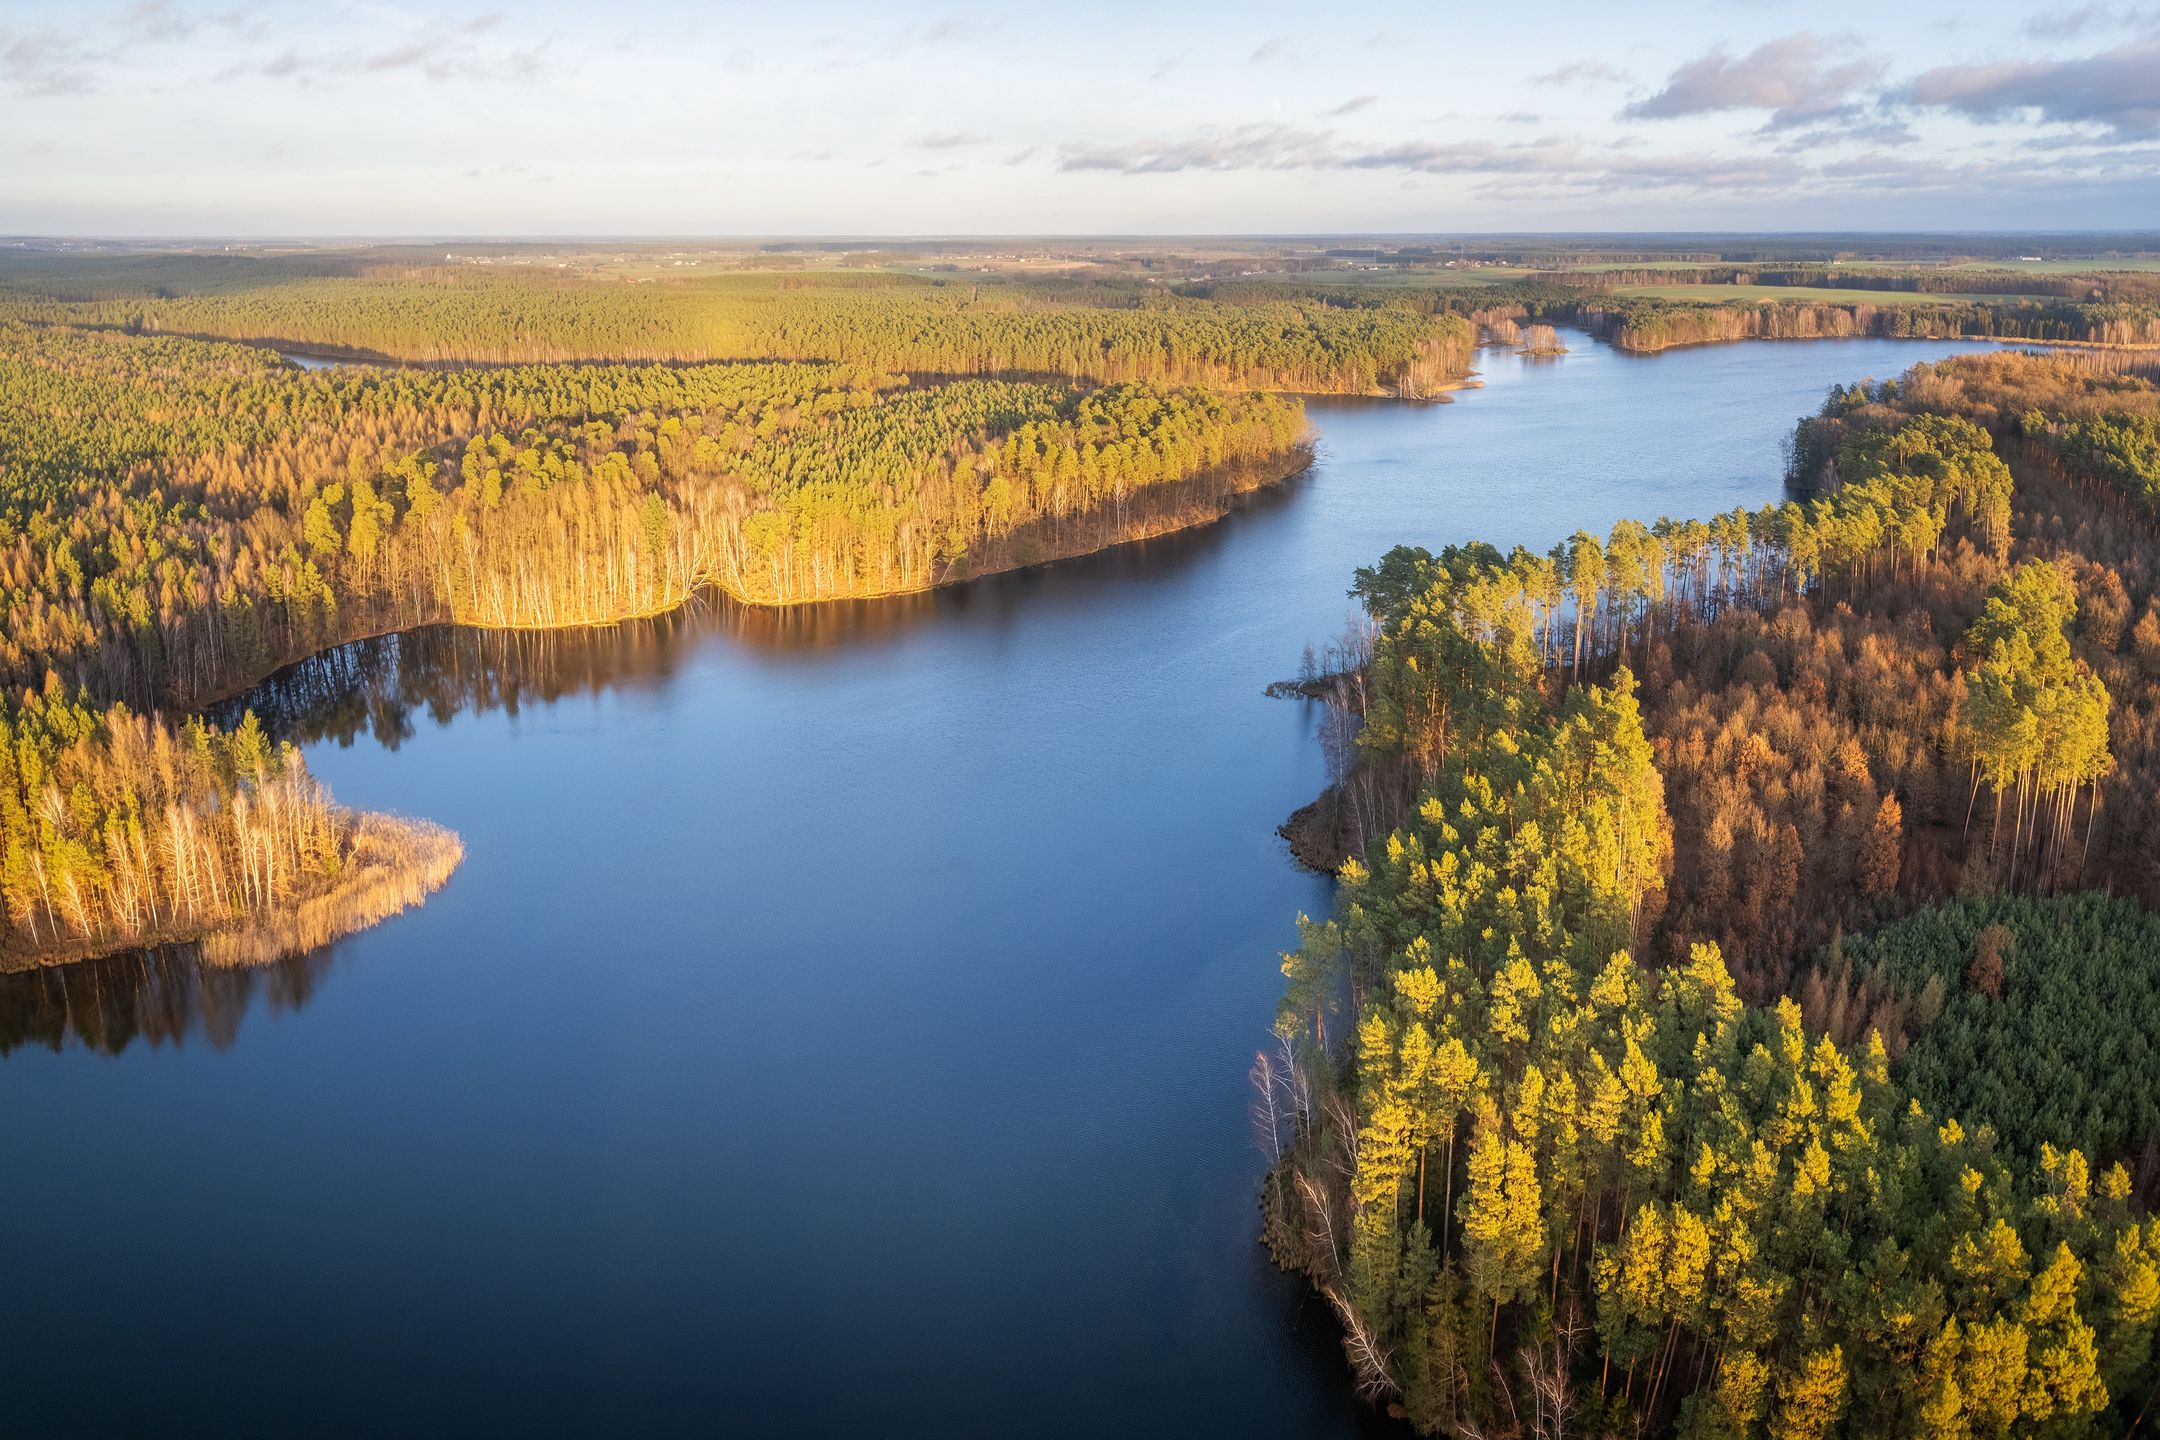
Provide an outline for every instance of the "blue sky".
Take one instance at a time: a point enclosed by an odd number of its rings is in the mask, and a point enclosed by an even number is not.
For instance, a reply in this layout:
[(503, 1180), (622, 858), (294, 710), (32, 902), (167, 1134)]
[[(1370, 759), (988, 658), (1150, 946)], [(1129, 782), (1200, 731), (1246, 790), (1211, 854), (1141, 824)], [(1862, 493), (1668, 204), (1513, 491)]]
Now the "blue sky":
[(1716, 4), (1516, 3), (921, 5), (426, 4), (0, 0), (0, 233), (139, 235), (1269, 233), (1537, 230), (2160, 228), (2160, 2), (1822, 7), (1768, 0)]

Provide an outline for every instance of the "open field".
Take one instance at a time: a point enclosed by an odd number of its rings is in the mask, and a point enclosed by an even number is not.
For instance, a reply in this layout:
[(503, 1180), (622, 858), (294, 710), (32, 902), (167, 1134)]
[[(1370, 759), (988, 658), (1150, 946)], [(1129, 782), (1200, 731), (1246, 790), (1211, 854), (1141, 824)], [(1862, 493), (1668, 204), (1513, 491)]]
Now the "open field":
[(1611, 295), (1714, 303), (1738, 301), (1805, 302), (1837, 304), (1916, 305), (1962, 302), (1988, 302), (2007, 298), (2001, 295), (1979, 292), (1922, 293), (1861, 288), (1794, 286), (1776, 285), (1684, 284), (1618, 286), (1609, 291)]

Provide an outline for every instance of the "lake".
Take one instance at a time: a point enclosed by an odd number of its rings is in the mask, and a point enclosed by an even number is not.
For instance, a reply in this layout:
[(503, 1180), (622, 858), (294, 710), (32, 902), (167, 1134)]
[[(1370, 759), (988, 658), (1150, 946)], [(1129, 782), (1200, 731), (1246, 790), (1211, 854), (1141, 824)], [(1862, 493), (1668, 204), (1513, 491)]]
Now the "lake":
[(1294, 867), (1273, 828), (1324, 784), (1312, 706), (1261, 694), (1344, 625), (1351, 572), (1397, 542), (1549, 545), (1577, 527), (1758, 506), (1779, 496), (1780, 441), (1829, 386), (1975, 346), (1871, 340), (1740, 344), (1629, 358), (1571, 333), (1575, 354), (1536, 362), (1485, 351), (1484, 386), (1447, 405), (1314, 401), (1319, 463), (1206, 530), (914, 599), (762, 614), (717, 601), (659, 622), (532, 638), (439, 631), (352, 648), (283, 678), (262, 701), (345, 803), (425, 816), (461, 831), (470, 858), (425, 909), (265, 972), (203, 976), (182, 957), (111, 961), (0, 982), (0, 1133), (12, 1230), (5, 1431), (18, 1435), (931, 1434), (1350, 1436), (1376, 1423), (1351, 1397), (1329, 1317), (1259, 1250), (1245, 1072), (1271, 1023), (1295, 913), (1327, 909), (1329, 884)]

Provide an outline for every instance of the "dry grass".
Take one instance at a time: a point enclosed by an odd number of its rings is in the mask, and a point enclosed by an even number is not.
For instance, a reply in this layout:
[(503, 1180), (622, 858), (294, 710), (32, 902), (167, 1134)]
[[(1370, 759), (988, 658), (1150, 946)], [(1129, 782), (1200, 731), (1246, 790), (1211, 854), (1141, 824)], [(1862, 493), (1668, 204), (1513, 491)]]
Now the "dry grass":
[(250, 914), (201, 938), (204, 961), (218, 965), (259, 965), (315, 949), (419, 905), (446, 882), (464, 857), (462, 842), (454, 832), (431, 823), (378, 814), (358, 814), (341, 871), (326, 887), (292, 902)]
[(0, 952), (0, 973), (25, 971), (164, 945), (199, 943), (204, 963), (236, 967), (266, 964), (323, 946), (417, 906), (446, 883), (465, 855), (457, 834), (430, 822), (338, 809), (332, 821), (342, 828), (338, 874), (320, 878), (296, 895), (224, 918), (212, 927), (168, 925), (138, 934), (56, 937), (36, 946), (17, 943)]

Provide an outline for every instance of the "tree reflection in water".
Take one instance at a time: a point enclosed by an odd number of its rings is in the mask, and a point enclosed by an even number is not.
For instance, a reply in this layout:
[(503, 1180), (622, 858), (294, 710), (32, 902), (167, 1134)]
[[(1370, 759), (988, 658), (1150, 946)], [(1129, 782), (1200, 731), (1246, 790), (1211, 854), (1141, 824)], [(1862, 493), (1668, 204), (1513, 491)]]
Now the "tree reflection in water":
[[(304, 744), (328, 739), (344, 747), (365, 735), (392, 750), (414, 733), (419, 715), (444, 725), (461, 713), (506, 710), (625, 688), (646, 688), (665, 680), (699, 644), (714, 638), (768, 655), (878, 645), (940, 616), (967, 615), (996, 624), (1015, 618), (1042, 585), (1121, 585), (1173, 572), (1225, 543), (1228, 526), (1197, 527), (1044, 566), (1006, 572), (926, 592), (780, 607), (749, 606), (713, 590), (668, 614), (602, 626), (542, 631), (516, 631), (440, 625), (350, 643), (282, 669), (248, 692), (209, 708), (208, 718), (232, 726), (251, 708), (272, 736)], [(1236, 500), (1234, 510), (1269, 510), (1285, 504), (1309, 479), (1304, 475)]]
[(136, 1043), (181, 1045), (192, 1039), (222, 1050), (234, 1043), (244, 1016), (258, 1001), (275, 1013), (306, 1005), (331, 968), (333, 951), (326, 949), (249, 969), (204, 964), (193, 944), (144, 950), (0, 976), (0, 1056), (33, 1044), (57, 1051), (70, 1041), (104, 1054), (117, 1054)]
[[(391, 750), (415, 733), (423, 718), (440, 726), (465, 713), (505, 710), (663, 683), (697, 646), (715, 640), (771, 655), (885, 643), (935, 617), (964, 613), (996, 625), (1014, 617), (1044, 583), (1121, 584), (1144, 578), (1222, 543), (1223, 527), (1207, 527), (1037, 569), (1003, 574), (928, 593), (777, 608), (747, 606), (711, 593), (670, 614), (606, 626), (538, 632), (435, 626), (349, 643), (283, 669), (251, 690), (208, 709), (209, 719), (231, 726), (251, 709), (275, 739), (348, 746), (365, 737)], [(32, 1043), (57, 1048), (69, 1040), (108, 1054), (138, 1042), (179, 1044), (192, 1037), (222, 1048), (232, 1043), (248, 1010), (260, 1000), (276, 1011), (306, 1004), (331, 969), (334, 947), (253, 970), (204, 965), (194, 946), (174, 946), (0, 977), (0, 1055)], [(1244, 500), (1248, 507), (1281, 503), (1280, 493), (1270, 491)]]
[(272, 736), (303, 744), (327, 740), (345, 746), (365, 736), (392, 750), (413, 734), (422, 716), (441, 726), (462, 713), (506, 711), (625, 688), (643, 688), (662, 682), (703, 638), (720, 636), (753, 650), (780, 651), (815, 649), (897, 633), (950, 601), (936, 594), (776, 608), (743, 606), (723, 596), (704, 595), (670, 614), (597, 627), (524, 632), (438, 625), (350, 643), (284, 668), (249, 691), (209, 708), (209, 719), (232, 725), (252, 709)]

